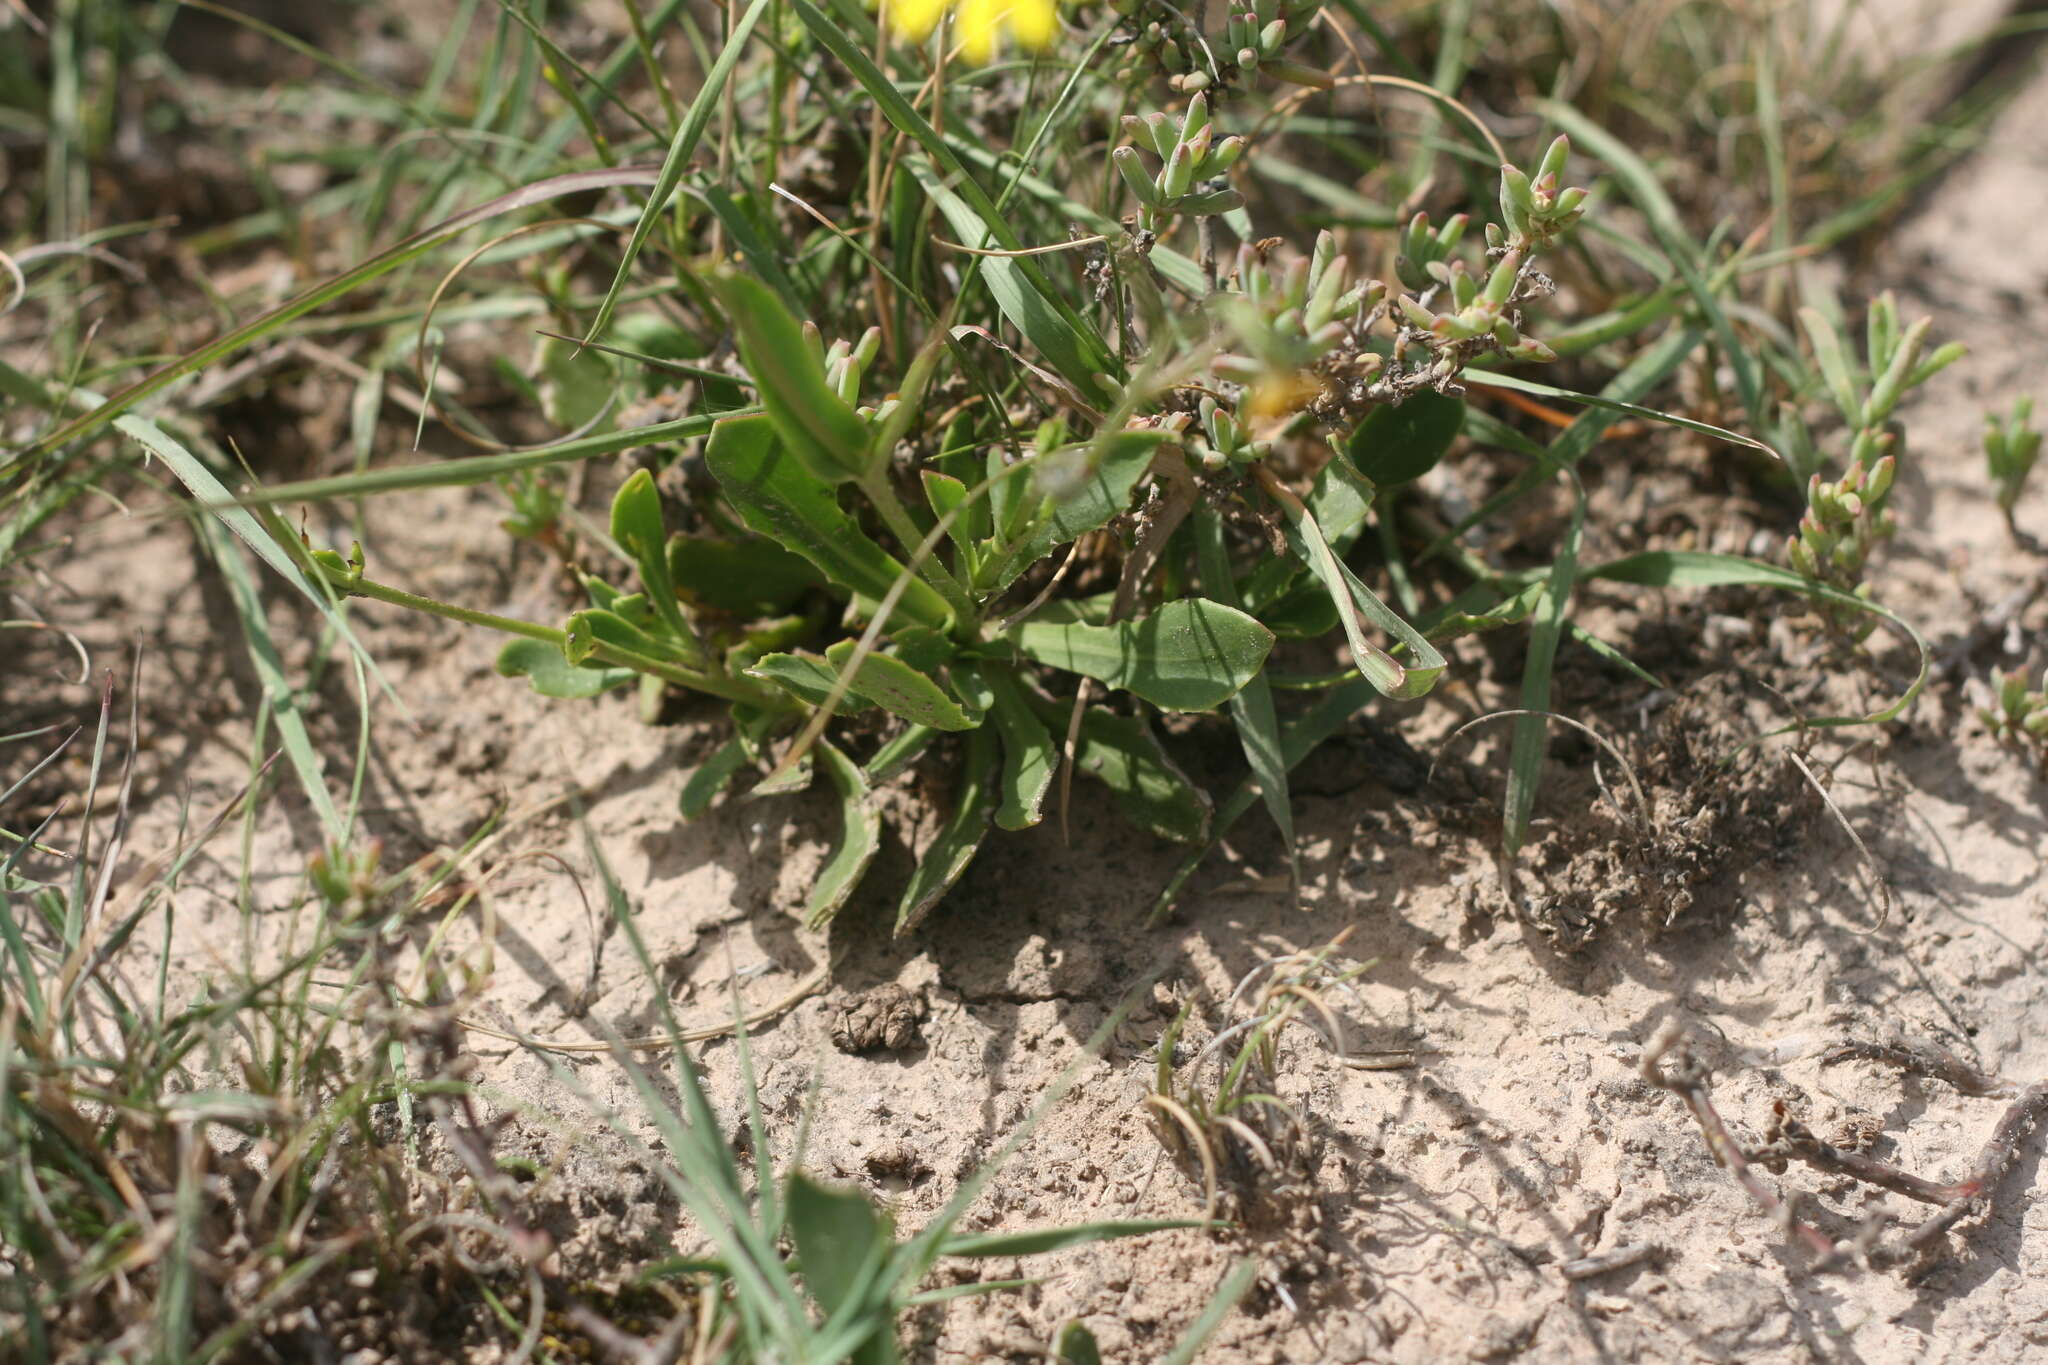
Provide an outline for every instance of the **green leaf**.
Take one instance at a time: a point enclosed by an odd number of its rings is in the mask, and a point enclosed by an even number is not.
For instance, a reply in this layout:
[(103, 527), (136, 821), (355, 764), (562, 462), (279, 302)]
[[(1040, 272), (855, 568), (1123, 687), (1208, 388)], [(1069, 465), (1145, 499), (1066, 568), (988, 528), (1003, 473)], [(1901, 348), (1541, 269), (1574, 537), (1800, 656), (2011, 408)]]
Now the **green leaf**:
[(818, 355), (775, 292), (750, 276), (723, 270), (708, 278), (738, 339), (747, 371), (757, 387), (763, 408), (783, 442), (814, 477), (831, 485), (863, 476), (868, 463), (869, 431), (867, 425), (830, 385)]
[[(1084, 715), (1075, 757), (1076, 771), (1106, 785), (1125, 817), (1141, 829), (1172, 842), (1193, 843), (1206, 837), (1212, 810), (1209, 800), (1169, 758), (1142, 717), (1126, 717), (1099, 706), (1090, 706)], [(1034, 700), (1034, 706), (1044, 723), (1061, 731), (1068, 722), (1070, 703)]]
[[(867, 535), (840, 509), (831, 486), (809, 474), (795, 458), (787, 454), (769, 420), (763, 414), (723, 419), (713, 428), (704, 457), (728, 500), (750, 528), (810, 561), (831, 581), (853, 592), (880, 600), (907, 569)], [(912, 580), (897, 608), (909, 620), (944, 631), (951, 628), (952, 616), (943, 598), (923, 580)]]
[[(1338, 619), (1325, 594), (1301, 594), (1295, 586), (1303, 571), (1303, 561), (1295, 555), (1265, 555), (1241, 583), (1242, 607), (1282, 635), (1319, 636), (1338, 626)], [(1364, 525), (1374, 505), (1376, 493), (1373, 483), (1356, 472), (1348, 458), (1327, 460), (1304, 501), (1335, 554), (1342, 555)], [(1289, 624), (1281, 626), (1273, 613), (1281, 612)]]
[[(1320, 579), (1338, 612), (1356, 668), (1385, 695), (1406, 701), (1428, 694), (1448, 665), (1429, 640), (1388, 607), (1330, 549), (1314, 519), (1297, 500), (1286, 498), (1277, 500), (1287, 524), (1290, 545)], [(1364, 628), (1369, 624), (1396, 637), (1410, 651), (1411, 663), (1404, 665), (1365, 637)]]
[(562, 651), (571, 662), (580, 665), (590, 658), (599, 642), (617, 647), (648, 659), (666, 661), (673, 659), (674, 653), (665, 642), (649, 634), (620, 613), (591, 607), (572, 614), (568, 621)]
[[(1287, 769), (1281, 754), (1278, 719), (1269, 682), (1262, 672), (1230, 699), (1230, 709), (1243, 751), (1286, 850), (1291, 885), (1299, 886), (1300, 868), (1292, 819)], [(1224, 540), (1222, 519), (1207, 505), (1197, 507), (1192, 524), (1200, 579), (1205, 592), (1226, 606), (1237, 607), (1237, 588)]]
[(615, 496), (611, 516), (611, 535), (636, 563), (651, 607), (672, 636), (674, 645), (694, 661), (700, 657), (694, 633), (681, 615), (669, 563), (660, 497), (650, 471), (643, 468), (627, 478)]
[(538, 390), (545, 419), (562, 429), (582, 432), (609, 427), (592, 425), (610, 402), (618, 381), (612, 362), (599, 352), (580, 349), (575, 342), (544, 335), (537, 346), (542, 380)]
[(1076, 1320), (1066, 1322), (1059, 1331), (1055, 1344), (1056, 1359), (1062, 1365), (1101, 1365), (1102, 1358), (1095, 1337), (1084, 1324)]
[(822, 867), (807, 903), (806, 927), (814, 931), (826, 926), (858, 885), (880, 847), (881, 819), (861, 770), (840, 749), (821, 739), (814, 747), (820, 755), (821, 765), (839, 798), (842, 810), (842, 832)]
[(1033, 712), (1023, 688), (1010, 668), (993, 664), (978, 670), (992, 698), (991, 712), (1005, 752), (995, 823), (1003, 829), (1017, 830), (1037, 825), (1042, 817), (1042, 807), (1058, 763), (1058, 751), (1050, 733)]
[(542, 696), (567, 699), (588, 699), (637, 677), (635, 670), (624, 668), (589, 668), (570, 663), (559, 646), (545, 641), (530, 639), (514, 639), (501, 649), (495, 665), (496, 671), (506, 677), (525, 676), (533, 690)]
[(1212, 710), (1237, 692), (1258, 673), (1275, 640), (1271, 632), (1241, 611), (1201, 598), (1170, 602), (1144, 619), (1105, 627), (1030, 621), (1008, 632), (1021, 652), (1036, 662), (1098, 679), (1171, 711)]
[(1041, 459), (1029, 477), (1033, 489), (1045, 500), (1038, 515), (1017, 541), (1006, 547), (984, 580), (992, 591), (1000, 592), (1050, 551), (1104, 525), (1129, 508), (1132, 492), (1150, 465), (1165, 433), (1124, 431), (1087, 445), (1070, 446)]
[(1436, 467), (1458, 434), (1466, 414), (1464, 401), (1424, 388), (1395, 405), (1379, 406), (1350, 434), (1345, 449), (1358, 472), (1378, 486), (1389, 486), (1418, 479)]
[(973, 859), (987, 833), (996, 798), (998, 760), (994, 733), (986, 727), (968, 732), (953, 813), (923, 855), (899, 903), (895, 934), (899, 937), (916, 927), (959, 879)]
[[(772, 683), (813, 706), (822, 706), (836, 684), (839, 669), (825, 659), (813, 654), (776, 652), (763, 655), (746, 671), (748, 675)], [(835, 711), (839, 715), (853, 714), (872, 708), (865, 699), (849, 695), (842, 698)]]
[(962, 480), (934, 469), (920, 471), (927, 502), (937, 518), (954, 517), (948, 527), (948, 534), (959, 556), (958, 565), (962, 575), (971, 577), (979, 561), (979, 550), (973, 534), (971, 516), (963, 509), (968, 489)]
[(1854, 368), (1839, 334), (1824, 313), (1811, 306), (1798, 309), (1798, 317), (1808, 337), (1820, 372), (1843, 419), (1853, 425), (1860, 424), (1863, 405), (1854, 376)]
[[(1534, 611), (1545, 590), (1545, 582), (1540, 579), (1505, 597), (1486, 583), (1476, 584), (1462, 593), (1448, 607), (1424, 619), (1428, 622), (1425, 633), (1431, 641), (1439, 643), (1520, 623)], [(1489, 601), (1493, 602), (1477, 613), (1467, 610), (1466, 603), (1479, 604)]]
[(1085, 1224), (1018, 1231), (958, 1235), (947, 1239), (941, 1246), (942, 1256), (970, 1258), (1019, 1257), (1064, 1250), (1106, 1241), (1180, 1229), (1217, 1227), (1221, 1225), (1200, 1219), (1167, 1219), (1159, 1220), (1108, 1220)]
[(866, 769), (866, 778), (871, 785), (878, 785), (887, 781), (919, 757), (940, 732), (929, 727), (913, 725), (905, 728), (879, 748), (870, 759)]
[[(1114, 404), (1115, 395), (1107, 390), (1100, 376), (1117, 368), (1095, 334), (1084, 330), (1034, 281), (1035, 267), (1028, 267), (1028, 258), (979, 257), (980, 273), (999, 309), (1046, 361), (1084, 400), (1104, 409)], [(905, 162), (943, 214), (953, 235), (967, 244), (985, 249), (992, 245), (1012, 248), (1003, 236), (986, 228), (984, 218), (920, 158), (912, 157)]]
[(810, 563), (764, 538), (735, 539), (677, 534), (670, 539), (667, 554), (670, 572), (682, 597), (722, 610), (745, 615), (769, 615), (788, 610), (805, 592), (823, 586), (826, 581)]
[[(897, 657), (872, 652), (864, 658), (849, 684), (850, 691), (911, 722), (944, 731), (962, 731), (974, 728), (978, 721), (967, 714), (937, 681)], [(858, 643), (849, 639), (837, 642), (826, 650), (826, 658), (834, 676), (844, 671)]]
[(727, 740), (691, 772), (683, 786), (679, 800), (679, 813), (686, 822), (701, 817), (715, 798), (729, 785), (731, 780), (747, 763), (746, 746), (740, 738), (734, 737)]
[(779, 769), (757, 783), (747, 794), (747, 799), (784, 795), (806, 790), (812, 783), (815, 771), (814, 750), (818, 746), (814, 745), (800, 756), (797, 761)]
[[(872, 1282), (873, 1269), (888, 1252), (894, 1236), (888, 1219), (861, 1193), (853, 1189), (825, 1187), (799, 1171), (788, 1177), (785, 1187), (788, 1221), (807, 1287), (829, 1318), (842, 1310), (865, 1279)], [(893, 1330), (894, 1323), (885, 1313), (879, 1319)]]
[(683, 177), (714, 111), (719, 107), (726, 86), (753, 29), (771, 0), (754, 0), (732, 28), (669, 145), (646, 204), (627, 243), (618, 268), (585, 339), (593, 339), (604, 332), (622, 294), (638, 254)]

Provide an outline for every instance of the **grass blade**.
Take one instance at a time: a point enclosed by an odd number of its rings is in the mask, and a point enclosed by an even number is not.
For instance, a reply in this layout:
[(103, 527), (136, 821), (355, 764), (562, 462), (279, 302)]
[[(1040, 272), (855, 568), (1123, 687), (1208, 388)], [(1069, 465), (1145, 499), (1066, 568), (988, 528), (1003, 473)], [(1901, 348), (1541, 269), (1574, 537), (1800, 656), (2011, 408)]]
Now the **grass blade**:
[(1547, 753), (1547, 713), (1550, 708), (1552, 670), (1572, 594), (1585, 511), (1585, 496), (1576, 477), (1572, 476), (1573, 505), (1568, 529), (1534, 612), (1525, 659), (1520, 706), (1526, 713), (1515, 721), (1503, 815), (1503, 842), (1508, 855), (1513, 857), (1523, 845)]

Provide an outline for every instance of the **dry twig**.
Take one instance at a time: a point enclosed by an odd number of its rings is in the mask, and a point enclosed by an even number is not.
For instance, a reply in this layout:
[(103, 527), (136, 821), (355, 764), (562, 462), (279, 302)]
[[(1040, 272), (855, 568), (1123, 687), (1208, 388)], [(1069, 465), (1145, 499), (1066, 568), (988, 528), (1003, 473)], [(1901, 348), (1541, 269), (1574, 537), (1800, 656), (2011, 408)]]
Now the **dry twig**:
[[(2023, 1088), (2005, 1112), (1964, 1181), (1947, 1184), (1930, 1181), (1873, 1158), (1837, 1149), (1821, 1141), (1778, 1104), (1770, 1142), (1755, 1153), (1745, 1153), (1713, 1106), (1708, 1090), (1709, 1072), (1686, 1045), (1681, 1026), (1667, 1022), (1643, 1052), (1642, 1073), (1651, 1084), (1681, 1097), (1693, 1114), (1717, 1163), (1729, 1171), (1752, 1199), (1817, 1260), (1814, 1269), (1833, 1269), (1860, 1254), (1871, 1266), (1898, 1266), (1926, 1258), (1945, 1233), (1965, 1218), (1990, 1212), (1998, 1189), (2016, 1161), (2018, 1145), (2048, 1113), (2048, 1080)], [(1791, 1204), (1779, 1198), (1754, 1171), (1757, 1163), (1781, 1169), (1787, 1158), (1940, 1206), (1937, 1212), (1898, 1238), (1880, 1242), (1875, 1220), (1849, 1243), (1839, 1243), (1799, 1219)], [(1973, 1096), (2012, 1094), (2011, 1084), (1973, 1068), (1945, 1050), (1926, 1043), (1851, 1043), (1829, 1050), (1823, 1062), (1858, 1057), (1885, 1061), (1914, 1073), (1934, 1076)]]

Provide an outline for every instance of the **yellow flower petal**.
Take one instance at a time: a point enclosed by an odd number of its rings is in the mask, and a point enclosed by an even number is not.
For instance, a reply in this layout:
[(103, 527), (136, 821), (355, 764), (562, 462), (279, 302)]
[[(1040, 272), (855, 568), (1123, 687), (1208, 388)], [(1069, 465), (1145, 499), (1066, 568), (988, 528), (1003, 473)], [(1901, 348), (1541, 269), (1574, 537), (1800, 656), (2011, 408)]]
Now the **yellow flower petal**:
[(1010, 29), (1022, 46), (1035, 50), (1049, 47), (1058, 34), (1057, 7), (1053, 0), (1012, 0), (1010, 14)]
[(959, 0), (955, 13), (955, 22), (964, 57), (971, 62), (982, 65), (993, 58), (1000, 36), (1003, 0)]
[(890, 18), (896, 31), (913, 41), (920, 41), (931, 33), (948, 7), (949, 0), (886, 0)]

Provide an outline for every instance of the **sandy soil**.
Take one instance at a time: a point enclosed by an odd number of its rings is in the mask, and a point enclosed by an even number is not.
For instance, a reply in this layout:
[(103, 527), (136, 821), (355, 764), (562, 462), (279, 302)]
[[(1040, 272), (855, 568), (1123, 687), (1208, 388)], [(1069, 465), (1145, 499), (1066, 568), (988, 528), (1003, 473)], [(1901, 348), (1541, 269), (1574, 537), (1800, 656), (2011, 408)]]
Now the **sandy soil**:
[[(1985, 737), (1958, 682), (2038, 649), (2048, 605), (2037, 602), (1977, 646), (1900, 724), (1803, 749), (1868, 859), (1776, 747), (1725, 773), (1711, 762), (1784, 713), (1771, 688), (1808, 708), (1885, 696), (1911, 673), (1901, 650), (1853, 667), (1813, 655), (1811, 632), (1768, 628), (1777, 605), (1743, 596), (1601, 592), (1593, 608), (1673, 686), (1661, 694), (1568, 656), (1559, 707), (1594, 722), (1639, 764), (1657, 810), (1649, 876), (1616, 852), (1634, 836), (1598, 791), (1591, 749), (1561, 740), (1518, 915), (1495, 863), (1501, 736), (1462, 740), (1425, 779), (1443, 733), (1505, 697), (1521, 643), (1463, 648), (1456, 683), (1417, 720), (1385, 703), (1303, 770), (1298, 810), (1309, 889), (1304, 910), (1268, 890), (1279, 850), (1254, 824), (1197, 878), (1174, 923), (1148, 931), (1143, 916), (1176, 855), (1125, 828), (1083, 783), (1071, 847), (1052, 829), (993, 839), (952, 897), (907, 941), (889, 939), (885, 912), (910, 856), (894, 845), (827, 936), (803, 933), (794, 914), (829, 833), (816, 798), (726, 802), (692, 824), (675, 814), (682, 773), (708, 750), (703, 716), (643, 727), (629, 699), (545, 704), (491, 671), (494, 641), (365, 605), (355, 618), (409, 710), (379, 709), (365, 807), (391, 867), (458, 843), (496, 806), (522, 811), (578, 786), (591, 792), (581, 825), (563, 805), (517, 825), (498, 852), (554, 854), (511, 863), (493, 884), (496, 972), (478, 1022), (578, 1045), (658, 1027), (653, 986), (603, 921), (591, 840), (635, 901), (662, 983), (688, 1022), (726, 1018), (731, 979), (754, 1005), (777, 1000), (828, 961), (836, 983), (759, 1029), (753, 1043), (777, 1139), (791, 1141), (814, 1077), (823, 1088), (807, 1159), (814, 1171), (868, 1188), (914, 1226), (1008, 1138), (1068, 1067), (1079, 1074), (976, 1206), (973, 1222), (1007, 1228), (1104, 1217), (1199, 1215), (1201, 1182), (1163, 1154), (1143, 1109), (1157, 1036), (1177, 1002), (1199, 992), (1194, 1042), (1225, 1022), (1218, 1002), (1263, 958), (1350, 934), (1345, 951), (1372, 964), (1340, 1004), (1356, 1061), (1413, 1060), (1393, 1070), (1346, 1064), (1303, 1029), (1291, 1035), (1278, 1084), (1318, 1135), (1295, 1195), (1266, 1191), (1244, 1238), (1186, 1231), (1032, 1260), (1036, 1288), (958, 1305), (929, 1323), (928, 1358), (988, 1361), (1041, 1345), (1064, 1318), (1083, 1318), (1113, 1361), (1151, 1361), (1193, 1319), (1236, 1254), (1259, 1251), (1270, 1270), (1202, 1357), (1213, 1362), (1654, 1359), (1773, 1361), (2023, 1360), (2048, 1349), (2048, 1209), (2039, 1135), (2027, 1140), (1989, 1218), (1965, 1223), (1930, 1268), (1818, 1273), (1716, 1162), (1681, 1102), (1643, 1080), (1642, 1050), (1667, 1020), (1687, 1026), (1733, 1132), (1754, 1146), (1780, 1103), (1825, 1138), (1941, 1180), (1962, 1178), (2009, 1101), (1821, 1053), (1841, 1041), (1931, 1041), (2022, 1086), (2048, 1077), (2048, 788)], [(1975, 438), (1982, 411), (2048, 373), (2048, 81), (2038, 81), (1898, 235), (1875, 275), (1974, 349), (1906, 418), (1916, 437), (1881, 592), (1945, 650), (2043, 563), (2012, 547), (1985, 490)], [(139, 632), (148, 647), (135, 864), (232, 797), (246, 774), (253, 672), (213, 643), (236, 638), (223, 588), (179, 525), (107, 518), (87, 526), (45, 609), (108, 660)], [(479, 1032), (470, 1039), (497, 1100), (529, 1114), (509, 1141), (546, 1161), (564, 1273), (601, 1275), (689, 1233), (625, 1144), (599, 1137), (541, 1059)], [(565, 600), (538, 555), (505, 565), (494, 494), (457, 492), (370, 506), (376, 575), (514, 615), (554, 616)], [(1712, 457), (1622, 446), (1592, 457), (1597, 527), (1668, 497), (1669, 535), (1714, 545), (1749, 528), (1721, 524)], [(184, 982), (242, 954), (231, 833), (184, 879), (171, 929)], [(253, 832), (255, 935), (280, 933), (318, 829), (286, 781)], [(1830, 1236), (1922, 1216), (1908, 1200), (1798, 1167), (1761, 1176)], [(832, 1044), (845, 1001), (889, 982), (909, 988), (927, 1007), (911, 1046), (856, 1056)], [(309, 718), (342, 774), (359, 719), (339, 676)], [(599, 1101), (632, 1109), (631, 1089), (609, 1058), (557, 1057)], [(1129, 990), (1158, 973), (1101, 1057), (1081, 1047)], [(714, 1092), (735, 1116), (733, 1042), (702, 1047)], [(1627, 1266), (1574, 1280), (1563, 1263), (1631, 1247), (1649, 1250)], [(1217, 786), (1233, 777), (1228, 751), (1197, 743), (1184, 756)], [(908, 817), (938, 772), (905, 779), (888, 799)], [(2038, 483), (2021, 520), (2048, 534), (2048, 492)]]

